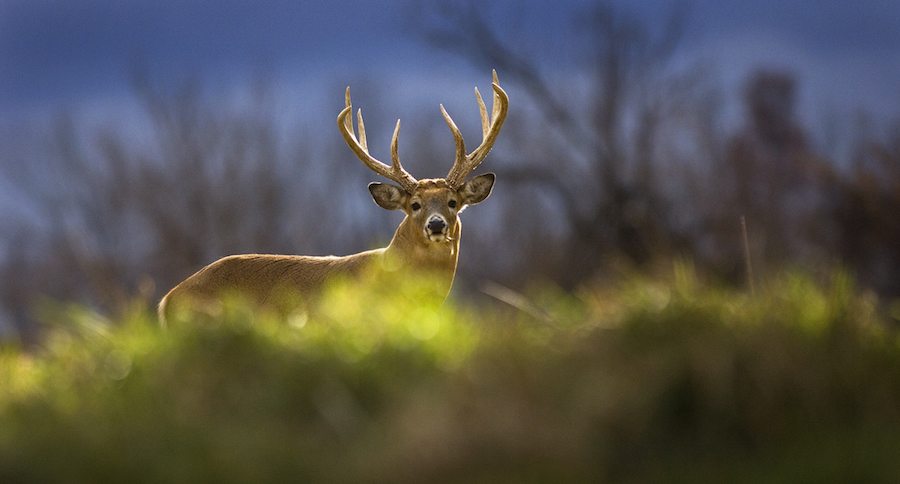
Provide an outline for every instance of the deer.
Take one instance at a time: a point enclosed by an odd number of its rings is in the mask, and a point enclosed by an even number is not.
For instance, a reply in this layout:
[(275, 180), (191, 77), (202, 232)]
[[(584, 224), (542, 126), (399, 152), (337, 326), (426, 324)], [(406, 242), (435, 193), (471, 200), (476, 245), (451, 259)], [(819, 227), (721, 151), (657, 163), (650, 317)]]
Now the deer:
[(328, 256), (249, 254), (231, 255), (212, 262), (172, 288), (159, 302), (158, 311), (160, 323), (165, 327), (174, 307), (191, 307), (215, 305), (225, 294), (237, 294), (257, 305), (269, 304), (278, 294), (289, 294), (293, 297), (312, 297), (333, 281), (357, 277), (366, 270), (404, 274), (426, 274), (433, 280), (441, 301), (445, 300), (451, 290), (458, 264), (461, 230), (459, 214), (467, 207), (482, 202), (492, 193), (496, 174), (488, 173), (468, 178), (491, 151), (507, 116), (509, 100), (494, 70), (492, 76), (493, 101), (490, 116), (477, 86), (474, 91), (481, 118), (482, 143), (468, 153), (462, 134), (441, 103), (440, 111), (455, 141), (455, 159), (447, 175), (443, 178), (417, 180), (402, 166), (398, 152), (400, 120), (395, 124), (390, 147), (391, 165), (387, 166), (369, 153), (361, 108), (357, 112), (357, 134), (353, 126), (350, 87), (345, 90), (345, 106), (336, 118), (339, 131), (351, 151), (374, 173), (395, 183), (372, 182), (367, 186), (374, 202), (383, 209), (403, 211), (404, 216), (387, 246), (345, 256)]

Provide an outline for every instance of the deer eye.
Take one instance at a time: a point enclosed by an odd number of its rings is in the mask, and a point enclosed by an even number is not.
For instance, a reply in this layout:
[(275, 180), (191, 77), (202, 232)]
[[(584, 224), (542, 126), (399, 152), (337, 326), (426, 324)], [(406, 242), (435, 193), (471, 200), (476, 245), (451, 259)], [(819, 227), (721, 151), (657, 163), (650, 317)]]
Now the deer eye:
[(411, 205), (411, 207), (413, 211), (417, 211), (421, 208), (421, 204), (417, 202), (413, 202)]
[(448, 202), (448, 206), (451, 208), (456, 208), (457, 206), (457, 201), (455, 200), (451, 200)]

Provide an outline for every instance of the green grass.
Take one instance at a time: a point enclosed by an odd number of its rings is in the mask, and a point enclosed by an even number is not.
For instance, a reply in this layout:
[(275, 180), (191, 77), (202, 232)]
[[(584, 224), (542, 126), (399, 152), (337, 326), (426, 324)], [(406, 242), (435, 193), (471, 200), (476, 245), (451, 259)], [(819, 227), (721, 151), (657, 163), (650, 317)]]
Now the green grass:
[(573, 294), (544, 290), (527, 296), (532, 312), (493, 307), (480, 309), (448, 303), (438, 312), (417, 303), (416, 287), (400, 288), (401, 298), (348, 286), (333, 289), (315, 308), (283, 317), (256, 313), (239, 304), (226, 304), (214, 320), (175, 322), (164, 332), (139, 304), (114, 323), (79, 307), (57, 306), (44, 311), (56, 323), (39, 351), (0, 350), (0, 482), (420, 482), (424, 481), (501, 482), (619, 481), (624, 482), (897, 482), (900, 478), (900, 356), (897, 334), (878, 312), (878, 302), (839, 273), (824, 285), (790, 273), (760, 289), (757, 296), (700, 283), (687, 266), (678, 266), (670, 280), (630, 279), (614, 286), (586, 288)]

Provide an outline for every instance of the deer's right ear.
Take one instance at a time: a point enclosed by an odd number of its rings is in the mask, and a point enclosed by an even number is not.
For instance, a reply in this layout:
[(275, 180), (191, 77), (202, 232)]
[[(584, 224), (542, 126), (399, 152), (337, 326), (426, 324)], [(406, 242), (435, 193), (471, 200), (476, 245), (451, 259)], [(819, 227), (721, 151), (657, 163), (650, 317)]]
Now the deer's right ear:
[(372, 182), (367, 186), (375, 202), (381, 207), (388, 210), (399, 210), (403, 208), (407, 193), (402, 189), (396, 186), (384, 183)]

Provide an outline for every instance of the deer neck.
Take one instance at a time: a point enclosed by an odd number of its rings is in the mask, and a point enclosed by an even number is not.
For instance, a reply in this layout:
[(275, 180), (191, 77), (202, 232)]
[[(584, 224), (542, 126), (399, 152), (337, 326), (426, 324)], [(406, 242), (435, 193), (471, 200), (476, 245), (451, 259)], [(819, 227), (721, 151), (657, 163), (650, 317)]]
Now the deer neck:
[(396, 264), (408, 270), (417, 271), (427, 275), (436, 277), (445, 285), (447, 293), (452, 285), (457, 265), (461, 230), (461, 225), (458, 220), (455, 227), (449, 234), (451, 240), (440, 243), (434, 243), (424, 240), (421, 227), (411, 223), (408, 217), (401, 222), (385, 252), (385, 260), (392, 265)]

